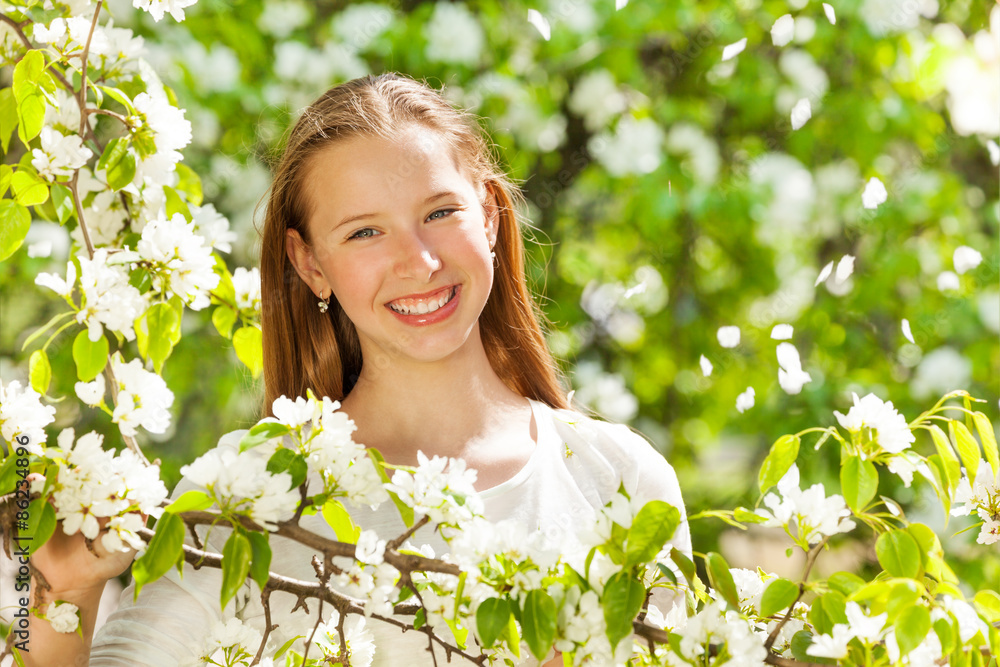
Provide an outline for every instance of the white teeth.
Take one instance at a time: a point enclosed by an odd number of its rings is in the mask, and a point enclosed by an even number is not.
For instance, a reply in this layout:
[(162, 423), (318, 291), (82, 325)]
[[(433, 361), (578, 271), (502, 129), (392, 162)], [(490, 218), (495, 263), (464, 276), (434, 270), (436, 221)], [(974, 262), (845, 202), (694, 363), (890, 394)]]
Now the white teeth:
[(427, 302), (420, 302), (414, 306), (408, 306), (392, 303), (388, 304), (392, 310), (401, 314), (425, 314), (434, 312), (449, 302), (453, 298), (454, 292), (454, 288), (444, 296), (438, 299)]

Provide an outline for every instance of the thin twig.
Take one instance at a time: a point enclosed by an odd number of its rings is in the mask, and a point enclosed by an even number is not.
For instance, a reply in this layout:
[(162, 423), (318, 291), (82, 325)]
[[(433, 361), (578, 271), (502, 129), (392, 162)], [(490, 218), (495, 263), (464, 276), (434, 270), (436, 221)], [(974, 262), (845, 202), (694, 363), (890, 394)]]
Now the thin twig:
[(805, 584), (815, 563), (819, 553), (825, 546), (829, 539), (828, 535), (822, 539), (817, 545), (811, 548), (807, 555), (806, 563), (799, 588), (799, 593), (793, 602), (789, 607), (786, 613), (769, 635), (764, 645), (771, 656), (771, 650), (781, 630), (791, 617), (796, 604), (800, 601), (805, 592)]
[(425, 515), (420, 521), (414, 523), (409, 529), (399, 536), (386, 544), (386, 549), (395, 551), (396, 550), (419, 529), (429, 523), (430, 517)]

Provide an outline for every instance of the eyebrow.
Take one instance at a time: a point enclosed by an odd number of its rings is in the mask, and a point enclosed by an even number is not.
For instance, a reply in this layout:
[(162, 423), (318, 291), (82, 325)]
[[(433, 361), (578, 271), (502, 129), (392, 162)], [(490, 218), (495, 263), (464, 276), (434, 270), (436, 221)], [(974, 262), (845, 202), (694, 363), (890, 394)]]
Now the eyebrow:
[[(377, 213), (364, 213), (346, 217), (336, 224), (331, 231), (334, 231), (347, 223), (359, 220), (372, 218), (376, 217)], [(424, 204), (429, 204), (437, 200), (448, 197), (458, 197), (458, 195), (452, 191), (443, 191), (434, 194), (425, 199)]]

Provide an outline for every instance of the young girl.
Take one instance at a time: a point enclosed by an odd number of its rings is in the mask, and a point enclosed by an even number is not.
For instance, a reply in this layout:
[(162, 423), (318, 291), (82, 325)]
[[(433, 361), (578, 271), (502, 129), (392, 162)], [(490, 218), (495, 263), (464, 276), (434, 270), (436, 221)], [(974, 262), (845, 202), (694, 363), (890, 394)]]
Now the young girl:
[[(525, 281), (523, 246), (516, 209), (519, 191), (494, 161), (473, 117), (452, 108), (438, 93), (411, 79), (388, 73), (354, 80), (330, 90), (304, 112), (292, 131), (268, 198), (261, 253), (266, 410), (276, 398), (313, 393), (338, 400), (357, 426), (354, 440), (379, 450), (390, 464), (417, 465), (417, 452), (461, 459), (476, 472), (487, 519), (515, 519), (528, 531), (538, 531), (547, 544), (569, 548), (622, 483), (637, 502), (661, 498), (684, 510), (674, 470), (646, 441), (623, 426), (593, 420), (570, 409), (539, 323), (540, 317)], [(219, 570), (185, 568), (144, 587), (135, 602), (131, 588), (123, 593), (121, 605), (94, 639), (90, 665), (180, 665), (200, 655), (212, 625), (235, 615), (262, 631), (265, 620), (257, 589), (248, 584), (225, 609), (219, 609)], [(425, 636), (371, 620), (376, 646), (374, 665), (432, 665)], [(273, 537), (271, 570), (293, 578), (314, 579), (306, 547)], [(391, 502), (375, 510), (351, 508), (357, 522), (388, 540), (406, 530)], [(273, 594), (270, 603), (276, 646), (295, 636), (294, 596)], [(85, 620), (96, 612), (94, 596), (115, 567), (105, 567), (73, 585), (73, 599), (54, 591), (51, 598), (81, 601)], [(411, 537), (414, 544), (429, 544), (439, 556), (447, 546), (428, 526)], [(33, 664), (75, 664), (69, 654), (87, 652), (83, 642), (61, 647), (62, 657)], [(320, 516), (302, 517), (306, 529), (334, 537)], [(671, 544), (690, 554), (687, 524), (683, 520)], [(206, 547), (220, 551), (226, 536), (216, 529)], [(225, 436), (219, 447), (237, 447), (241, 432)], [(194, 486), (184, 480), (174, 495)]]

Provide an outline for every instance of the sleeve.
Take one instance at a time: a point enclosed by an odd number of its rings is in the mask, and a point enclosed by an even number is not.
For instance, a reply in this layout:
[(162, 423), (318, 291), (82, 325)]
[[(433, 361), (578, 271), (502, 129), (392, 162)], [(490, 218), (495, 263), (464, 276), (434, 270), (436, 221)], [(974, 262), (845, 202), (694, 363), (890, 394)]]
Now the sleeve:
[[(174, 667), (199, 664), (198, 659), (214, 626), (225, 616), (230, 617), (237, 613), (237, 603), (245, 604), (246, 596), (239, 594), (228, 603), (224, 613), (220, 603), (221, 570), (205, 567), (196, 570), (185, 563), (182, 577), (175, 568), (159, 579), (144, 586), (136, 599), (133, 582), (122, 592), (118, 607), (97, 632), (92, 643), (90, 662), (91, 667)], [(219, 553), (228, 536), (228, 530), (217, 526), (208, 535), (207, 527), (200, 527), (199, 536), (208, 548)], [(244, 431), (237, 431), (224, 435), (219, 446), (230, 446), (234, 442), (238, 442)], [(196, 486), (188, 480), (183, 478), (172, 494), (173, 499)], [(192, 537), (188, 535), (184, 543), (193, 545)]]

